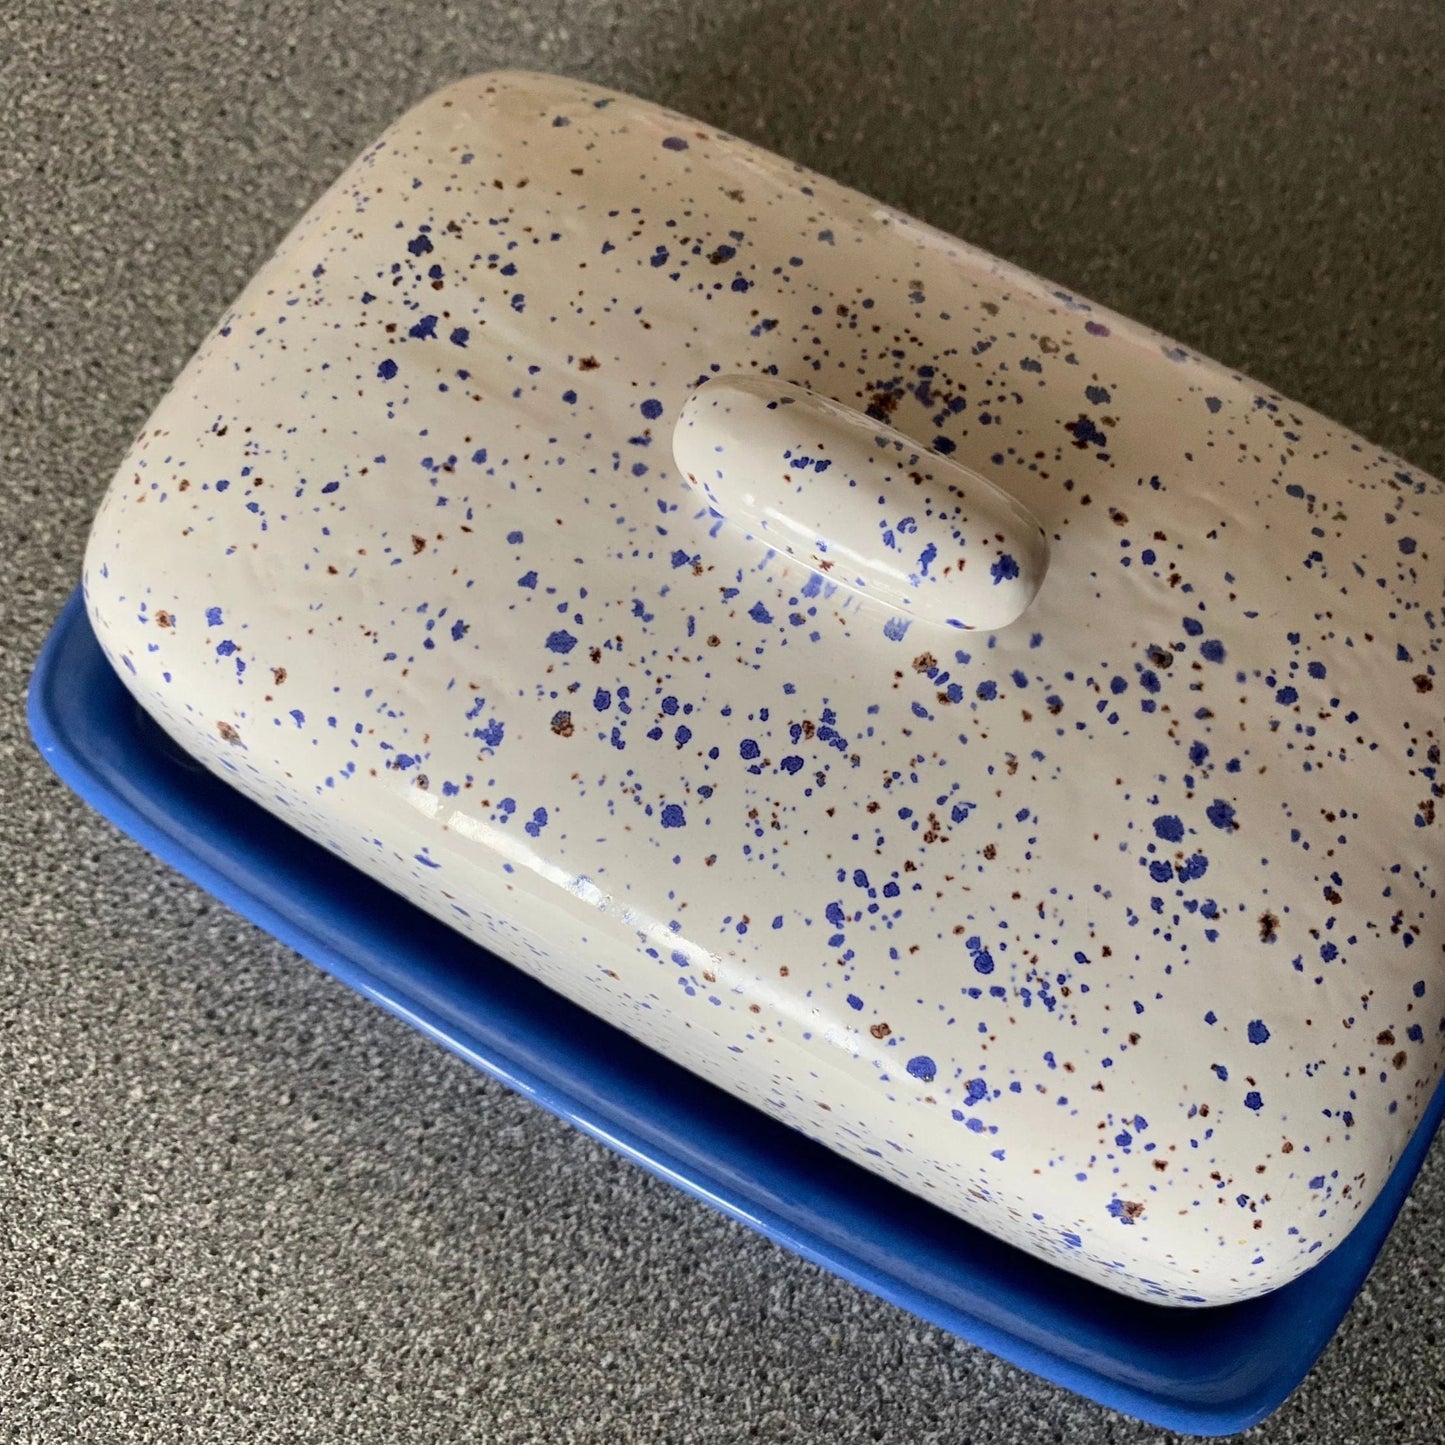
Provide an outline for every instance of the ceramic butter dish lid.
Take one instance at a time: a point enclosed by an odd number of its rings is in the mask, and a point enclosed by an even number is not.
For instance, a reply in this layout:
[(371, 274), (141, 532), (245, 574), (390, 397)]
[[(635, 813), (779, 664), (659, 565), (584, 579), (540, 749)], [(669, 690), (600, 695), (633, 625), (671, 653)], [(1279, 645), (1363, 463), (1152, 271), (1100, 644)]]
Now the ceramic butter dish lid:
[(415, 903), (645, 1043), (885, 1178), (1066, 1269), (1146, 1300), (1207, 1305), (1258, 1295), (1297, 1276), (1344, 1237), (1382, 1186), (1440, 1076), (1445, 994), (1437, 907), (1440, 641), (1445, 519), (1440, 484), (1251, 381), (887, 208), (699, 123), (574, 81), (504, 73), (455, 84), (399, 120), (311, 210), (224, 317), (157, 409), (106, 493), (86, 555), (85, 590), (94, 631), (127, 687), (179, 745), (238, 789)]

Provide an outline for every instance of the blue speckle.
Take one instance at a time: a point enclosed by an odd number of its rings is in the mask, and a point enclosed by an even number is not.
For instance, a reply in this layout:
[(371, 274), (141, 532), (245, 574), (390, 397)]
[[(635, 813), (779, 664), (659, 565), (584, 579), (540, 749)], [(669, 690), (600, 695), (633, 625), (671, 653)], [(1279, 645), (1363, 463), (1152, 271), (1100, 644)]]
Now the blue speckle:
[(1177, 876), (1180, 882), (1194, 881), (1206, 875), (1209, 866), (1207, 857), (1201, 853), (1196, 853), (1182, 863), (1176, 864)]
[(1153, 826), (1156, 836), (1165, 841), (1175, 843), (1182, 841), (1185, 835), (1185, 828), (1181, 819), (1175, 815), (1161, 815), (1154, 820)]
[(571, 652), (576, 645), (577, 639), (566, 630), (559, 629), (549, 634), (545, 643), (547, 650), (560, 655), (565, 655)]
[(1251, 1021), (1248, 1025), (1247, 1031), (1248, 1039), (1252, 1044), (1261, 1045), (1267, 1042), (1270, 1037), (1270, 1031), (1262, 1020), (1257, 1019)]
[(641, 403), (639, 408), (643, 417), (649, 420), (655, 420), (663, 414), (663, 404), (655, 398), (649, 398)]
[(396, 360), (387, 357), (378, 365), (377, 375), (380, 379), (387, 380), (393, 379), (397, 374), (399, 369)]
[(1125, 1201), (1114, 1197), (1107, 1206), (1108, 1213), (1122, 1224), (1130, 1226), (1134, 1225), (1135, 1221), (1130, 1212), (1131, 1206)]
[(1226, 801), (1217, 799), (1206, 809), (1206, 815), (1210, 823), (1222, 830), (1229, 830), (1237, 826), (1235, 820), (1236, 815), (1234, 807)]
[(994, 586), (1017, 578), (1020, 574), (1019, 564), (1010, 554), (1003, 554), (991, 565), (990, 572)]
[(931, 1057), (924, 1055), (919, 1055), (910, 1059), (906, 1066), (908, 1074), (924, 1082), (931, 1082), (936, 1076), (936, 1064)]

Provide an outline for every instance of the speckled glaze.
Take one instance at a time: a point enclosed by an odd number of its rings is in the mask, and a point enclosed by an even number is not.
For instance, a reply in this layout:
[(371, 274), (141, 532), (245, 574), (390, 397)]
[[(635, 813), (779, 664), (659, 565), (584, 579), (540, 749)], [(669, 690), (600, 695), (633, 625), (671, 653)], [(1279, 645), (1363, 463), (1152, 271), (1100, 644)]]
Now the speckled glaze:
[[(123, 462), (95, 523), (84, 580), (96, 633), (133, 693), (186, 750), (302, 831), (606, 1019), (880, 1175), (1073, 1272), (1142, 1298), (1194, 1305), (1250, 1297), (1290, 1280), (1344, 1236), (1380, 1188), (1440, 1074), (1445, 997), (1436, 885), (1443, 489), (1391, 457), (1245, 378), (880, 205), (698, 123), (573, 81), (495, 74), (456, 84), (403, 117), (313, 208), (207, 339)], [(711, 395), (791, 383), (873, 419), (916, 451), (922, 519), (945, 516), (953, 475), (978, 476), (1042, 526), (1048, 573), (1014, 622), (970, 633), (965, 609), (909, 602), (910, 558), (895, 596), (856, 585), (892, 565), (883, 538), (849, 584), (726, 513), (728, 499), (781, 485), (730, 478), (714, 509), (672, 460), (678, 417), (703, 407)], [(850, 454), (845, 411), (803, 441)], [(747, 459), (765, 432), (716, 422)]]

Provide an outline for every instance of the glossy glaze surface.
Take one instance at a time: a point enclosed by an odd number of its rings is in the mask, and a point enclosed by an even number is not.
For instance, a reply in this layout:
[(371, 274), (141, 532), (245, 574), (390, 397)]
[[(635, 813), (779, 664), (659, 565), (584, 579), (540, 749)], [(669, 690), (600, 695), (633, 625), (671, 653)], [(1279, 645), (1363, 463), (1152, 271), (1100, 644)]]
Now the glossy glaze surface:
[[(403, 118), (313, 209), (207, 340), (123, 463), (95, 524), (85, 581), (96, 632), (127, 684), (181, 744), (273, 811), (597, 1013), (858, 1162), (1060, 1265), (1142, 1297), (1197, 1304), (1250, 1296), (1292, 1278), (1345, 1234), (1386, 1178), (1441, 1070), (1441, 927), (1435, 911), (1441, 488), (1346, 432), (1161, 338), (781, 160), (643, 103), (544, 76), (490, 76), (453, 86)], [(1019, 621), (978, 638), (829, 581), (702, 507), (669, 455), (677, 415), (711, 377), (775, 376), (872, 416), (1015, 497), (1047, 534), (1049, 575)]]

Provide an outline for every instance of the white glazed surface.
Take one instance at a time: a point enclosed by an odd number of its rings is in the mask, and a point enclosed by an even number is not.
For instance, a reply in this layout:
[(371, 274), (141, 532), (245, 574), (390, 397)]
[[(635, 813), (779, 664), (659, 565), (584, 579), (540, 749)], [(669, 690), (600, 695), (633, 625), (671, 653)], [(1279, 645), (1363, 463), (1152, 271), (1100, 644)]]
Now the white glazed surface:
[[(1385, 1179), (1441, 1072), (1443, 932), (1436, 912), (1441, 486), (1255, 383), (899, 214), (700, 124), (569, 80), (502, 74), (456, 84), (403, 117), (311, 210), (202, 346), (120, 467), (93, 529), (84, 582), (96, 633), (130, 689), (180, 744), (243, 791), (383, 882), (637, 1037), (885, 1177), (1078, 1274), (1142, 1298), (1197, 1305), (1250, 1297), (1290, 1280), (1346, 1235)], [(833, 584), (702, 506), (671, 460), (672, 427), (701, 381), (751, 371), (815, 389), (975, 471), (1026, 507), (1048, 534), (1049, 575), (1020, 620), (986, 636), (961, 632)]]

